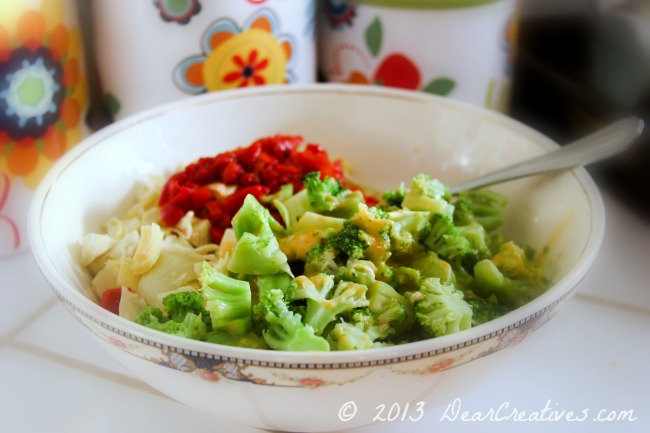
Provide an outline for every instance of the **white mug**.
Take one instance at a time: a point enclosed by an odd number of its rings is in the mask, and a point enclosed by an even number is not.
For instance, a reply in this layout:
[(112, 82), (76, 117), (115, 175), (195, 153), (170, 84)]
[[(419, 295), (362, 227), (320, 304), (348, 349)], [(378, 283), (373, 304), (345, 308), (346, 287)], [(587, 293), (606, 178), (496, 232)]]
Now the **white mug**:
[(315, 81), (316, 75), (315, 18), (316, 0), (173, 0), (93, 0), (94, 52), (104, 105), (115, 120), (153, 106), (207, 92), (266, 84), (307, 83)]
[(320, 16), (319, 67), (326, 81), (381, 85), (433, 93), (502, 111), (507, 109), (517, 27), (516, 0), (322, 0)]

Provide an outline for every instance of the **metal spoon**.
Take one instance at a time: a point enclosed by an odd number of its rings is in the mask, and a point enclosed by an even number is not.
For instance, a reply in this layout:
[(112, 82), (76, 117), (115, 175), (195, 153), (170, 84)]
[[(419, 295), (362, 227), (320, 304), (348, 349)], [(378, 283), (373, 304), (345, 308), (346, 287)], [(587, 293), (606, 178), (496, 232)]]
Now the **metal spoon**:
[(644, 121), (635, 117), (630, 117), (615, 122), (593, 133), (553, 151), (498, 170), (489, 174), (450, 186), (451, 193), (474, 189), (531, 175), (560, 170), (596, 162), (615, 155), (630, 147), (644, 130)]

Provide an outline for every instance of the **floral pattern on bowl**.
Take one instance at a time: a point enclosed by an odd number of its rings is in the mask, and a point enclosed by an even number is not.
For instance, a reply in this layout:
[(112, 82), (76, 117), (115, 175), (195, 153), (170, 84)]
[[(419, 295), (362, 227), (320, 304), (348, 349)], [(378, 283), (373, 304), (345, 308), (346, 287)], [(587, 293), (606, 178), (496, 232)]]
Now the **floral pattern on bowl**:
[[(277, 363), (217, 356), (206, 352), (180, 350), (172, 346), (167, 346), (114, 329), (109, 325), (89, 316), (59, 295), (65, 305), (84, 326), (95, 335), (118, 349), (129, 353), (149, 362), (193, 375), (203, 380), (214, 382), (226, 380), (269, 386), (316, 388), (331, 386), (342, 386), (362, 380), (377, 367), (383, 367), (393, 375), (426, 376), (454, 368), (497, 352), (520, 343), (532, 332), (538, 329), (552, 317), (558, 304), (574, 292), (571, 291), (546, 308), (514, 324), (478, 337), (466, 342), (430, 351), (376, 361), (339, 363), (306, 364), (296, 363)], [(309, 372), (323, 370), (348, 370), (354, 372), (344, 380), (336, 380)]]

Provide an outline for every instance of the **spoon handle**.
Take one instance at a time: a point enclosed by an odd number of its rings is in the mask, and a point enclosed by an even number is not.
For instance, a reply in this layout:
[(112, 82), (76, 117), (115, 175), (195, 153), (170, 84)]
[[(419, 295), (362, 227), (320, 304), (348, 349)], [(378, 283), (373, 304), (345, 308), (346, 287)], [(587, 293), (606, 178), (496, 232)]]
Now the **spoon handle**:
[(643, 131), (645, 122), (635, 117), (629, 117), (615, 122), (589, 135), (548, 153), (526, 160), (474, 179), (451, 186), (450, 191), (454, 193), (486, 186), (535, 174), (565, 169), (580, 165), (586, 165), (615, 155), (630, 147)]

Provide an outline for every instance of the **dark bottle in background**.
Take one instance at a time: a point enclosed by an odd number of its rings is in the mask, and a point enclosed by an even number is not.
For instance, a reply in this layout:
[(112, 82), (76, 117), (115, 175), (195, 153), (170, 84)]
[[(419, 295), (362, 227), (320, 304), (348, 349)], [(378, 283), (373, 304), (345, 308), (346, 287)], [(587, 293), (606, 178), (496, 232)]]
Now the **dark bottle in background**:
[(517, 57), (510, 112), (511, 116), (539, 130), (560, 143), (567, 143), (625, 116), (636, 115), (646, 121), (646, 130), (636, 146), (619, 157), (590, 166), (589, 170), (601, 187), (628, 206), (650, 223), (650, 4), (647, 0), (632, 1), (561, 0), (520, 0), (521, 13)]

